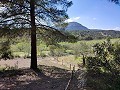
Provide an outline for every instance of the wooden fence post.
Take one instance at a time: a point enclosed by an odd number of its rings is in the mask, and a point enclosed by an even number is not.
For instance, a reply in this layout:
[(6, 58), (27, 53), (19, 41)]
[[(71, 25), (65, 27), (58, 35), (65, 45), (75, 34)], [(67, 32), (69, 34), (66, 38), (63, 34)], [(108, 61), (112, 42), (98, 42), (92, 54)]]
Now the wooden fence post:
[(71, 69), (71, 63), (70, 65), (70, 71)]
[(63, 64), (63, 59), (62, 61), (62, 66)]

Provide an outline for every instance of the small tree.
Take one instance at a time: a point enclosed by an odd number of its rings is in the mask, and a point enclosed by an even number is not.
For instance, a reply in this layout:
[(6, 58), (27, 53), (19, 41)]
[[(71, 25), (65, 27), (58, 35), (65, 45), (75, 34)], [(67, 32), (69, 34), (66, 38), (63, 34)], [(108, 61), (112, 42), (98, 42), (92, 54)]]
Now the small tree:
[(89, 51), (90, 53), (90, 47), (84, 42), (85, 43), (80, 42), (80, 43), (75, 44), (72, 49), (74, 50), (75, 54), (75, 58), (79, 57), (78, 56), (82, 55), (83, 61), (83, 65), (84, 67), (86, 62), (85, 61), (86, 56), (88, 53)]
[(10, 47), (10, 43), (9, 38), (8, 40), (3, 42), (2, 44), (1, 42), (0, 54), (1, 58), (5, 59), (5, 60), (9, 59), (13, 59), (13, 55), (11, 50)]
[[(95, 56), (93, 57), (89, 57), (87, 58), (88, 64), (89, 67), (90, 65), (90, 69), (93, 69), (93, 67), (98, 69), (101, 71), (107, 72), (108, 74), (108, 72), (114, 75), (119, 75), (120, 69), (120, 44), (119, 42), (114, 44), (111, 43), (109, 39), (105, 42), (104, 42), (101, 44), (98, 43), (94, 45), (94, 50)], [(100, 69), (102, 68), (103, 70)]]

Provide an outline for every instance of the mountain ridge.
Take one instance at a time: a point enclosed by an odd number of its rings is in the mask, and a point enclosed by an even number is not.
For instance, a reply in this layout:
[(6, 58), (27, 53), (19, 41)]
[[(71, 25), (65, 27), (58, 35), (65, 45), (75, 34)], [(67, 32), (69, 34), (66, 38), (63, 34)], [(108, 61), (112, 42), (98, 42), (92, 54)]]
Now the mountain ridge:
[(77, 36), (80, 40), (84, 39), (83, 40), (101, 39), (109, 37), (112, 38), (120, 38), (120, 31), (113, 30), (109, 30), (95, 29), (90, 29), (84, 26), (83, 25), (76, 22), (71, 22), (69, 23), (68, 24), (68, 25), (65, 30), (65, 31), (70, 33), (75, 36)]
[[(90, 29), (83, 25), (77, 22), (69, 22), (66, 28), (64, 29), (67, 31), (80, 30), (80, 31), (84, 30), (88, 30), (91, 31), (92, 30), (97, 31), (101, 30), (100, 31), (105, 29)], [(113, 30), (114, 31), (120, 31), (120, 30)], [(110, 32), (112, 30), (112, 29), (111, 28)], [(105, 30), (108, 31), (109, 31), (109, 30)]]
[(68, 31), (75, 30), (90, 30), (88, 28), (77, 22), (69, 22), (66, 28), (64, 29)]

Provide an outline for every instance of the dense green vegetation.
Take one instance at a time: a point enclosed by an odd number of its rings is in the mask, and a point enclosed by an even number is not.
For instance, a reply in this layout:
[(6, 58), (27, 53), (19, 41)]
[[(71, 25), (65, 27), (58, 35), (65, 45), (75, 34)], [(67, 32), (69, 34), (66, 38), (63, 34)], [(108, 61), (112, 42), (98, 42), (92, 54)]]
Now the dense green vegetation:
[(109, 37), (110, 38), (120, 38), (120, 31), (108, 30), (72, 30), (74, 31), (69, 31), (69, 33), (71, 33), (79, 38), (79, 40), (88, 40), (101, 39), (105, 39)]
[[(97, 43), (102, 43), (106, 39), (98, 40), (84, 41), (84, 40), (76, 42), (77, 43), (62, 42), (58, 44), (52, 45), (46, 45), (46, 43), (38, 39), (37, 44), (37, 49), (38, 53), (37, 54), (39, 58), (39, 56), (43, 57), (56, 55), (55, 56), (73, 55), (75, 55), (76, 59), (79, 57), (84, 56), (82, 55), (89, 56), (93, 54), (92, 51), (93, 46), (92, 48), (92, 46)], [(17, 38), (10, 40), (9, 39), (10, 49), (11, 53), (13, 53), (14, 57), (30, 57), (30, 54), (31, 50), (30, 52), (31, 45), (30, 47), (30, 42), (29, 38), (23, 37), (19, 38)], [(0, 45), (2, 49), (2, 43), (8, 40), (4, 38), (1, 38), (1, 42), (0, 42), (1, 44)], [(114, 39), (111, 39), (111, 42), (114, 43), (119, 41), (120, 39), (118, 38)], [(4, 51), (6, 51), (5, 49)], [(90, 53), (92, 54), (89, 54)]]
[(87, 72), (88, 70), (87, 75), (88, 73), (87, 78), (88, 76), (87, 84), (95, 90), (119, 90), (120, 88), (120, 40), (117, 42), (112, 44), (109, 39), (107, 41), (100, 44), (98, 43), (95, 44), (93, 48), (94, 55), (90, 57), (87, 57), (86, 62), (87, 60)]

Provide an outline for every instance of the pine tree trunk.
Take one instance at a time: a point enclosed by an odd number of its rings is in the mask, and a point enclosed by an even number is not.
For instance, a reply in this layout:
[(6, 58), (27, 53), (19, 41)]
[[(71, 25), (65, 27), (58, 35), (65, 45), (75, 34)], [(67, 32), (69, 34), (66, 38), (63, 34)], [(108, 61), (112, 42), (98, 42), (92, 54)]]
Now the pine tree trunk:
[(83, 53), (83, 66), (85, 66), (86, 62), (85, 61), (85, 57)]
[(37, 69), (37, 55), (36, 42), (36, 31), (35, 18), (35, 0), (30, 0), (30, 9), (31, 23), (31, 64), (30, 68), (33, 69)]

